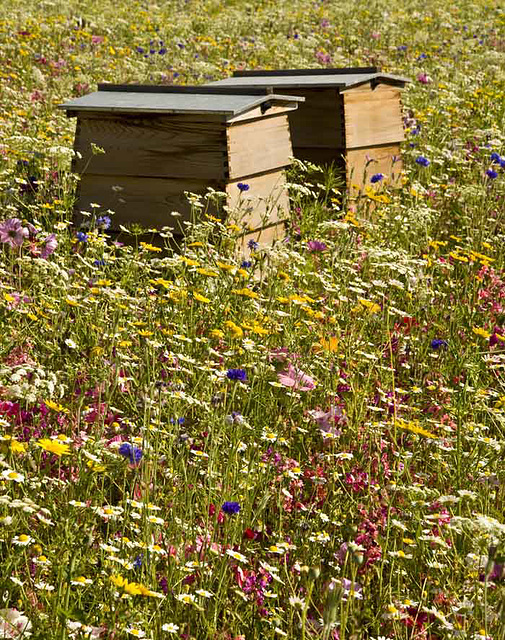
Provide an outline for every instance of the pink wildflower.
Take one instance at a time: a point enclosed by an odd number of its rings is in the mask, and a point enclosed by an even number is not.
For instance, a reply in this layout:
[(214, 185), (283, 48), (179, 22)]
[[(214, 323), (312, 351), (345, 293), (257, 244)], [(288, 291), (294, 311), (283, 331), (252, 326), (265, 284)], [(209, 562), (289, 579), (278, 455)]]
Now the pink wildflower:
[(17, 218), (11, 218), (0, 224), (0, 242), (10, 244), (11, 248), (19, 247), (23, 244), (24, 240), (29, 234), (28, 228), (22, 226), (21, 220)]
[(290, 364), (287, 370), (279, 373), (278, 375), (278, 379), (281, 384), (287, 387), (302, 391), (306, 391), (314, 389), (316, 385), (314, 379), (300, 370), (294, 367)]

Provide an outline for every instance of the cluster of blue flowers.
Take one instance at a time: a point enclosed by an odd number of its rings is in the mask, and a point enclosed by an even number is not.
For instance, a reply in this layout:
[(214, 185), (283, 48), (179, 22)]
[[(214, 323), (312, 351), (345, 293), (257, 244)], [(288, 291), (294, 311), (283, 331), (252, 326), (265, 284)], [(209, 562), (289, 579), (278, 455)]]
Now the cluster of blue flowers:
[(241, 508), (239, 503), (237, 502), (231, 501), (227, 501), (222, 504), (221, 510), (226, 514), (229, 515), (233, 515), (239, 513), (239, 512)]
[(246, 381), (247, 377), (246, 371), (242, 369), (228, 369), (226, 374), (228, 379), (233, 380)]
[(119, 454), (129, 459), (130, 463), (135, 464), (139, 463), (142, 457), (142, 450), (128, 443), (122, 443), (118, 450)]

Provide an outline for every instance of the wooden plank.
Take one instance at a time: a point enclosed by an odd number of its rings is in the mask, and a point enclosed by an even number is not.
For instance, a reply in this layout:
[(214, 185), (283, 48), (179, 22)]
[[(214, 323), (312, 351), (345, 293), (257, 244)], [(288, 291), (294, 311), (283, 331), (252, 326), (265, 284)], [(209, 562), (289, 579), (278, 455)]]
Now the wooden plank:
[(290, 112), (289, 117), (292, 147), (305, 147), (338, 148), (343, 147), (344, 129), (343, 106), (342, 98), (336, 89), (310, 89), (288, 90), (306, 98), (304, 103), (300, 104), (297, 110)]
[[(75, 170), (79, 173), (88, 173), (104, 175), (139, 176), (208, 179), (223, 180), (227, 172), (226, 151), (226, 132), (224, 124), (208, 123), (204, 121), (174, 122), (170, 115), (153, 118), (79, 118), (79, 127), (76, 137), (75, 148), (83, 157), (76, 161)], [(93, 155), (91, 151), (91, 142), (105, 149), (105, 154)]]
[(286, 102), (283, 106), (280, 102), (279, 104), (270, 106), (266, 109), (262, 105), (240, 115), (232, 117), (228, 117), (226, 121), (229, 124), (240, 122), (243, 122), (255, 120), (259, 118), (266, 118), (293, 111), (298, 108)]
[(307, 161), (322, 166), (326, 166), (333, 163), (345, 169), (345, 150), (341, 148), (306, 147), (293, 147), (293, 156), (303, 161)]
[(286, 226), (284, 222), (281, 222), (274, 225), (256, 230), (253, 232), (241, 237), (237, 241), (237, 252), (247, 258), (252, 254), (251, 250), (248, 244), (251, 240), (258, 244), (257, 250), (270, 246), (275, 242), (281, 240), (286, 237)]
[(227, 131), (228, 147), (228, 164), (230, 180), (236, 179), (286, 166), (291, 163), (289, 159), (292, 155), (292, 150), (289, 131), (288, 119), (286, 115), (280, 115), (274, 118), (261, 119), (250, 123), (242, 123), (229, 126)]
[[(287, 218), (289, 214), (289, 199), (285, 183), (284, 171), (279, 170), (267, 173), (229, 182), (225, 189), (228, 194), (228, 205), (232, 211), (229, 218), (240, 225), (244, 225), (251, 229), (260, 228)], [(241, 182), (248, 184), (250, 190), (241, 192), (237, 185)]]
[(370, 180), (371, 176), (378, 173), (383, 173), (387, 178), (389, 184), (397, 185), (399, 183), (402, 167), (400, 145), (397, 143), (390, 145), (385, 145), (368, 148), (354, 149), (347, 151), (346, 164), (346, 173), (348, 186), (356, 185), (359, 190), (370, 184)]
[(367, 92), (361, 91), (351, 91), (343, 93), (345, 121), (345, 145), (347, 149), (391, 143), (403, 141), (404, 135), (400, 97), (400, 90), (393, 88), (385, 90), (376, 90)]
[(316, 75), (343, 75), (366, 74), (371, 74), (376, 73), (380, 70), (374, 66), (369, 67), (330, 68), (291, 69), (269, 70), (238, 70), (233, 72), (233, 77), (276, 76), (292, 76), (305, 75), (309, 76)]
[[(139, 223), (146, 228), (154, 227), (159, 228), (166, 225), (176, 227), (183, 220), (191, 220), (191, 207), (184, 193), (186, 191), (205, 195), (208, 186), (220, 191), (224, 191), (224, 184), (217, 181), (120, 176), (105, 176), (85, 173), (80, 182), (79, 199), (76, 205), (76, 221), (78, 225), (82, 218), (78, 212), (82, 210), (90, 211), (90, 202), (101, 204), (102, 210), (111, 209), (116, 213), (112, 217), (112, 230), (118, 230), (120, 225), (127, 225), (133, 223)], [(176, 219), (170, 215), (175, 210), (183, 216)]]

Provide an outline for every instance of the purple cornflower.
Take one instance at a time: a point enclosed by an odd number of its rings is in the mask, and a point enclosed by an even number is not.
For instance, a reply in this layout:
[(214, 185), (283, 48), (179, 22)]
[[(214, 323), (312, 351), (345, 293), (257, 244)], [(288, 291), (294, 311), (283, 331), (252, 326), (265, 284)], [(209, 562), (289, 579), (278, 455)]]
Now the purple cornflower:
[(448, 345), (447, 341), (446, 341), (442, 339), (433, 339), (430, 344), (431, 348), (435, 350), (437, 350), (441, 347), (442, 347), (446, 348)]
[(17, 218), (11, 218), (0, 224), (0, 242), (9, 244), (12, 248), (19, 247), (23, 244), (24, 240), (29, 234), (28, 228), (22, 226), (21, 220)]
[(247, 375), (245, 370), (241, 369), (228, 369), (226, 374), (228, 379), (233, 380), (245, 381), (247, 379)]
[(327, 245), (323, 242), (315, 240), (312, 240), (307, 243), (307, 247), (309, 251), (314, 252), (321, 252), (326, 250), (327, 249)]
[(43, 238), (40, 256), (46, 260), (55, 250), (58, 244), (56, 237), (57, 236), (53, 233)]
[(497, 178), (498, 174), (497, 172), (490, 168), (486, 171), (486, 175), (491, 179), (493, 180)]
[(227, 501), (222, 504), (221, 510), (226, 514), (229, 515), (233, 515), (239, 513), (239, 512), (241, 508), (239, 503), (237, 502), (231, 501)]
[(422, 156), (418, 156), (415, 161), (417, 164), (424, 167), (428, 167), (430, 164), (430, 162), (426, 157)]
[(111, 224), (111, 219), (110, 217), (105, 215), (106, 216), (101, 216), (97, 218), (96, 223), (97, 227), (102, 228), (105, 230), (109, 229), (109, 228)]
[(378, 173), (371, 176), (370, 182), (373, 184), (377, 183), (383, 180), (385, 176), (381, 173)]
[(122, 443), (118, 450), (119, 454), (129, 459), (131, 464), (138, 464), (142, 457), (142, 450), (128, 443)]
[(241, 182), (237, 184), (237, 188), (242, 192), (248, 191), (250, 189), (250, 185), (246, 183), (241, 183)]

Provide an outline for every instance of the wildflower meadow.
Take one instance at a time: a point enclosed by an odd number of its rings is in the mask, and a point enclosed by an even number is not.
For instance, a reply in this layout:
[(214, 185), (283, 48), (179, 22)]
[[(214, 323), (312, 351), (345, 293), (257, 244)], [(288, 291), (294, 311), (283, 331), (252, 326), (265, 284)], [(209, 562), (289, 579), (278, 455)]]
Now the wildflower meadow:
[[(88, 639), (280, 640), (504, 640), (505, 634), (505, 11), (502, 3), (482, 0), (412, 2), (303, 0), (33, 1), (2, 0), (0, 7), (0, 638), (45, 640)], [(292, 211), (285, 238), (269, 246), (243, 243), (243, 211), (255, 205), (254, 189), (240, 182), (239, 206), (222, 218), (213, 213), (224, 194), (191, 195), (193, 220), (186, 223), (173, 211), (159, 235), (142, 228), (142, 220), (111, 235), (115, 211), (92, 201), (76, 226), (73, 208), (80, 176), (72, 172), (75, 120), (56, 108), (61, 102), (96, 90), (97, 83), (200, 84), (228, 77), (236, 69), (371, 66), (411, 79), (402, 94), (404, 131), (402, 181), (394, 185), (368, 161), (365, 192), (349, 189), (334, 170), (295, 161), (288, 175)]]

